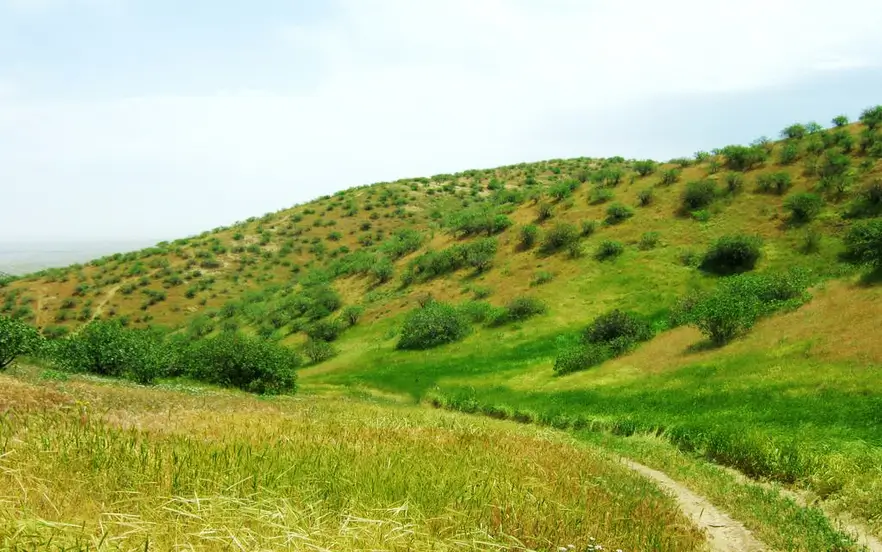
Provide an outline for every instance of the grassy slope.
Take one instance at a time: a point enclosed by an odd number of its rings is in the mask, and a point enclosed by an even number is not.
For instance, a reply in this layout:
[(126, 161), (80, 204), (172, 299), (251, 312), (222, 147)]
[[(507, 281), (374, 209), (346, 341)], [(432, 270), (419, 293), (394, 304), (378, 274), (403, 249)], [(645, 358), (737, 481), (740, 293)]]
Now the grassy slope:
[(592, 447), (578, 446), (561, 436), (507, 423), (390, 404), (381, 406), (342, 397), (262, 400), (249, 396), (197, 388), (181, 391), (123, 386), (76, 378), (60, 382), (34, 382), (0, 375), (0, 408), (10, 411), (0, 419), (0, 547), (5, 549), (84, 550), (103, 542), (103, 549), (150, 549), (431, 550), (553, 550), (571, 543), (584, 550), (594, 539), (610, 550), (700, 550), (704, 539), (678, 512), (675, 504), (649, 482), (613, 462)]
[[(449, 396), (468, 395), (481, 402), (532, 410), (537, 416), (563, 424), (581, 416), (620, 433), (661, 428), (680, 446), (755, 475), (803, 485), (870, 522), (882, 533), (882, 452), (881, 348), (875, 337), (882, 314), (880, 287), (864, 285), (838, 261), (841, 234), (847, 223), (839, 217), (849, 199), (829, 203), (813, 227), (824, 234), (820, 253), (805, 256), (797, 251), (806, 229), (786, 224), (781, 197), (753, 192), (759, 174), (785, 170), (793, 176), (795, 192), (815, 188), (818, 178), (804, 176), (802, 162), (784, 168), (774, 163), (780, 144), (765, 167), (747, 172), (745, 193), (716, 202), (708, 223), (677, 215), (684, 183), (709, 175), (709, 162), (686, 168), (678, 184), (660, 186), (658, 174), (639, 178), (625, 162), (626, 176), (614, 190), (616, 201), (635, 206), (638, 191), (653, 186), (657, 200), (621, 225), (602, 228), (584, 242), (589, 254), (577, 259), (517, 250), (517, 225), (533, 221), (537, 206), (528, 200), (509, 213), (516, 225), (502, 233), (494, 268), (477, 277), (466, 271), (401, 290), (396, 282), (376, 286), (366, 277), (342, 277), (333, 283), (347, 304), (362, 304), (368, 309), (362, 324), (348, 331), (339, 343), (340, 357), (302, 372), (306, 387), (331, 384), (366, 385), (419, 398), (436, 389)], [(108, 301), (103, 310), (179, 327), (249, 291), (296, 279), (292, 264), (303, 267), (301, 274), (323, 262), (308, 251), (311, 240), (339, 230), (341, 241), (324, 241), (331, 249), (342, 244), (355, 251), (363, 234), (414, 226), (424, 232), (433, 249), (457, 242), (433, 221), (432, 211), (447, 213), (487, 195), (486, 186), (494, 177), (511, 189), (525, 189), (527, 174), (534, 174), (543, 187), (601, 163), (582, 159), (503, 168), (423, 181), (409, 180), (359, 189), (171, 246), (140, 259), (150, 276), (149, 288), (160, 289), (163, 258), (189, 281), (167, 289), (168, 300), (141, 311), (141, 293), (125, 296), (112, 290), (141, 276), (132, 276), (134, 260), (122, 258), (70, 271), (67, 275), (51, 274), (16, 282), (6, 290), (21, 290), (11, 308), (31, 308), (42, 325), (51, 323), (80, 280), (95, 285), (72, 311), (78, 312), (86, 301)], [(669, 308), (686, 289), (714, 286), (714, 280), (679, 262), (684, 251), (702, 251), (715, 237), (734, 232), (758, 233), (767, 239), (760, 270), (771, 271), (797, 265), (836, 280), (814, 291), (815, 300), (803, 309), (763, 322), (750, 336), (719, 351), (692, 351), (700, 336), (688, 328), (667, 332), (630, 355), (587, 372), (555, 379), (550, 368), (558, 336), (567, 336), (610, 307), (618, 307), (650, 314)], [(523, 324), (499, 329), (480, 329), (462, 343), (423, 353), (393, 352), (394, 333), (403, 312), (414, 307), (414, 298), (429, 291), (438, 299), (461, 301), (469, 298), (474, 285), (489, 287), (494, 305), (523, 294), (536, 295), (552, 305), (549, 314)], [(593, 206), (587, 200), (591, 184), (583, 184), (572, 201), (555, 204), (555, 217), (542, 225), (603, 219), (607, 204)], [(258, 249), (217, 255), (218, 268), (203, 269), (201, 278), (191, 277), (214, 239), (229, 249), (241, 243)], [(618, 260), (600, 263), (589, 255), (599, 242), (608, 238), (624, 241), (628, 249)], [(880, 162), (853, 155), (856, 188), (882, 175)], [(660, 231), (662, 246), (647, 252), (635, 246), (645, 231)], [(184, 290), (209, 275), (216, 283), (186, 299)], [(556, 274), (552, 282), (531, 288), (529, 281), (539, 269)], [(352, 217), (341, 213), (351, 199), (359, 209)], [(303, 338), (280, 331), (278, 335), (293, 344)], [(268, 232), (269, 242), (258, 247), (260, 228)], [(280, 257), (286, 241), (294, 239), (292, 252)], [(317, 221), (332, 221), (336, 226), (315, 226)], [(397, 262), (399, 273), (410, 258)], [(370, 221), (370, 232), (359, 229)]]

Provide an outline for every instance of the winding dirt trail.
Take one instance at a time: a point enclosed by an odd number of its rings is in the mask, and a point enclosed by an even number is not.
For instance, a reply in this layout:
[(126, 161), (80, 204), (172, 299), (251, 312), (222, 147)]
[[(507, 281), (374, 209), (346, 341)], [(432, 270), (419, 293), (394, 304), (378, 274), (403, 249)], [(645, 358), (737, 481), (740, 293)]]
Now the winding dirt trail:
[(684, 486), (678, 483), (662, 472), (623, 458), (623, 464), (638, 473), (654, 481), (663, 489), (670, 493), (676, 499), (682, 512), (699, 528), (705, 531), (708, 536), (708, 542), (711, 552), (760, 552), (768, 550), (766, 546), (753, 536), (751, 532), (742, 524), (717, 508), (706, 499), (694, 493)]

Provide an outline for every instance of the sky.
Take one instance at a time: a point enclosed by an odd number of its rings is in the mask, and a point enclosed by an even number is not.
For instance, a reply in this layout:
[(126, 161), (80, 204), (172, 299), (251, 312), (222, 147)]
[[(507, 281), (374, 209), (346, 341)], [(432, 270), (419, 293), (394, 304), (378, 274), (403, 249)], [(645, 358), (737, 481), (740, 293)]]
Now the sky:
[(882, 4), (873, 0), (681, 0), (303, 0), (0, 0), (0, 241), (174, 239), (284, 208), (339, 190), (374, 182), (553, 158), (611, 156), (666, 159), (777, 133), (788, 123), (815, 120), (825, 124), (838, 113), (856, 118), (862, 109), (882, 102)]

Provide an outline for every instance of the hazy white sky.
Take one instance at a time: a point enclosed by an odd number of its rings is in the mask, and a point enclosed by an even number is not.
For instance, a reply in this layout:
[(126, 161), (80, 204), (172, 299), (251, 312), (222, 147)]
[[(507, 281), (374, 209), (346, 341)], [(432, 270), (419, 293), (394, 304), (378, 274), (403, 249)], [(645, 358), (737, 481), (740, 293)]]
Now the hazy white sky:
[(666, 158), (775, 133), (789, 121), (817, 118), (824, 123), (841, 111), (855, 117), (882, 87), (882, 5), (876, 0), (669, 0), (336, 0), (329, 2), (269, 0), (0, 0), (0, 239), (173, 239), (359, 184), (555, 157), (615, 155)]

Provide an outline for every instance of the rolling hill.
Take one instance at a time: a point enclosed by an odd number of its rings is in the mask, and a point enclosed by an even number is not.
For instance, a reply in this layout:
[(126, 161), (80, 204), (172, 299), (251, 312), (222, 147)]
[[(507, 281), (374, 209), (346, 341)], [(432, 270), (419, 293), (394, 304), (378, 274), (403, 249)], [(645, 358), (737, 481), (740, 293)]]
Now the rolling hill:
[[(116, 319), (131, 327), (150, 327), (193, 340), (238, 330), (304, 352), (310, 364), (299, 370), (300, 385), (307, 394), (336, 389), (553, 427), (656, 467), (672, 468), (685, 457), (731, 467), (753, 479), (797, 491), (832, 515), (847, 516), (882, 536), (882, 291), (877, 270), (855, 261), (857, 228), (873, 229), (882, 211), (882, 106), (866, 110), (858, 123), (837, 116), (829, 129), (815, 123), (791, 125), (776, 142), (763, 137), (748, 145), (731, 145), (664, 162), (618, 158), (561, 159), (361, 186), (195, 236), (2, 282), (0, 312), (32, 323), (50, 337), (61, 337), (96, 319)], [(758, 509), (758, 489), (736, 496), (690, 463), (680, 474), (719, 502), (732, 501), (744, 524), (778, 549), (845, 549), (780, 527), (816, 527), (804, 511)]]

